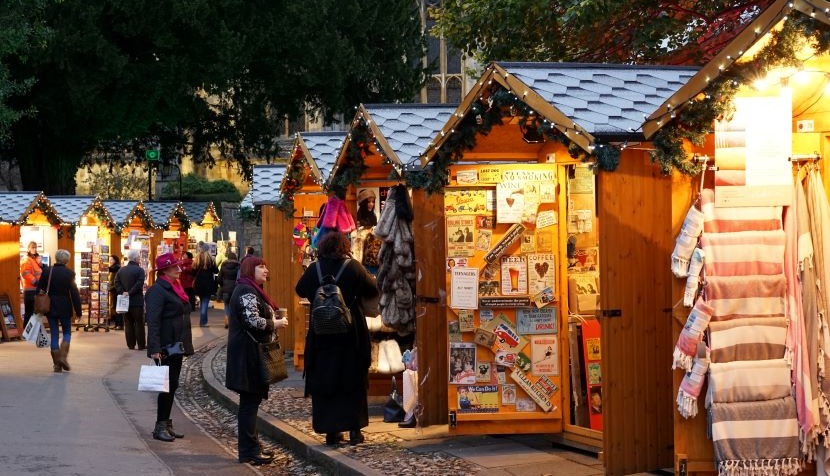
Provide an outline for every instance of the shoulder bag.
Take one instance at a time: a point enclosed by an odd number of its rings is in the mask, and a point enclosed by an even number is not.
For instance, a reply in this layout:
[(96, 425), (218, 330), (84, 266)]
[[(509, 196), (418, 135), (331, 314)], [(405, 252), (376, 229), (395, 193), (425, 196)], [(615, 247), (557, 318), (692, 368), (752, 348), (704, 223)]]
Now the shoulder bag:
[(49, 290), (50, 288), (52, 275), (54, 270), (50, 270), (49, 277), (47, 283), (47, 287), (45, 291), (41, 291), (35, 295), (34, 300), (34, 305), (33, 309), (35, 314), (46, 315), (50, 310), (51, 302), (49, 294)]
[(402, 405), (402, 399), (398, 391), (395, 377), (393, 375), (392, 380), (392, 384), (390, 394), (386, 402), (383, 406), (383, 421), (386, 423), (402, 422), (405, 417), (405, 411)]
[(256, 340), (250, 332), (246, 330), (246, 332), (257, 346), (258, 360), (258, 366), (261, 379), (268, 385), (281, 381), (287, 378), (287, 370), (284, 357), (284, 352), (279, 343), (277, 338), (268, 343), (262, 343)]

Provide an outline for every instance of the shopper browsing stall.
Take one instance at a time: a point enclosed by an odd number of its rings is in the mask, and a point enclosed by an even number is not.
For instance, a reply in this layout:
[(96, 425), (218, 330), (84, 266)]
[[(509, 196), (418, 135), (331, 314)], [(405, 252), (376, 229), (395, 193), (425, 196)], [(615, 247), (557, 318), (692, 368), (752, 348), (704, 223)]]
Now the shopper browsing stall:
[(144, 270), (139, 264), (140, 250), (130, 250), (127, 255), (128, 263), (117, 272), (115, 279), (115, 286), (118, 293), (125, 296), (129, 296), (129, 306), (128, 311), (124, 316), (124, 326), (126, 343), (128, 348), (142, 350), (146, 349), (146, 342), (144, 308), (144, 294), (143, 290), (146, 274)]

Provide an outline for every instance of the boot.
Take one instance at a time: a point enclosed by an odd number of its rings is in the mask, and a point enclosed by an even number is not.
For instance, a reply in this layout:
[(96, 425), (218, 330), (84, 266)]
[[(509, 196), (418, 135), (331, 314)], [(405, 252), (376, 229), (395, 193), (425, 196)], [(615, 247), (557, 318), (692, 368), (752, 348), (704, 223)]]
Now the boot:
[(60, 350), (51, 350), (51, 355), (53, 362), (53, 372), (61, 373), (62, 369), (62, 368), (60, 364)]
[(70, 346), (70, 343), (63, 340), (60, 344), (60, 358), (59, 363), (63, 370), (69, 371), (71, 370), (67, 360), (67, 358)]
[(364, 442), (365, 440), (363, 435), (361, 431), (359, 430), (351, 430), (349, 433), (349, 444), (352, 445), (356, 445)]
[(415, 419), (414, 413), (410, 418), (398, 423), (398, 427), (401, 428), (413, 428), (416, 426), (417, 422), (416, 417)]
[(172, 422), (172, 419), (168, 419), (170, 420), (166, 420), (167, 424), (166, 428), (168, 433), (172, 436), (178, 439), (184, 438), (184, 434), (178, 433), (174, 430)]
[(169, 420), (165, 420), (161, 421), (157, 421), (153, 433), (153, 438), (159, 440), (167, 442), (171, 442), (175, 440), (175, 437), (169, 433), (167, 427)]

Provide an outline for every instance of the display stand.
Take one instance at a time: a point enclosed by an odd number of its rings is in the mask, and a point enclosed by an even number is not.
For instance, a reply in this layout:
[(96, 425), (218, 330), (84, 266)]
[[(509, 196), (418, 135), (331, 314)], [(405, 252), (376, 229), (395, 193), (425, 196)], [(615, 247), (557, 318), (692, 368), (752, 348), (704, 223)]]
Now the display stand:
[(13, 312), (10, 299), (7, 294), (0, 294), (0, 314), (2, 317), (0, 320), (0, 332), (2, 332), (2, 340), (7, 341), (20, 338), (22, 333), (16, 317)]
[(79, 320), (75, 325), (76, 330), (83, 328), (85, 332), (93, 330), (98, 331), (102, 329), (109, 333), (110, 328), (107, 323), (108, 317), (108, 296), (106, 291), (109, 287), (104, 285), (102, 290), (101, 282), (107, 283), (107, 262), (109, 254), (101, 254), (99, 245), (92, 245), (89, 251), (80, 252), (80, 266), (78, 270), (78, 287), (81, 298), (82, 316), (86, 315), (86, 324)]

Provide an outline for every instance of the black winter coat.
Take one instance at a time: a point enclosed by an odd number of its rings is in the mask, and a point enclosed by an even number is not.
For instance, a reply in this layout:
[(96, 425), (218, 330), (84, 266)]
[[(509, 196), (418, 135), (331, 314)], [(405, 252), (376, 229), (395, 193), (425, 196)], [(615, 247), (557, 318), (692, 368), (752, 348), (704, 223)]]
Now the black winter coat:
[[(368, 425), (367, 391), (368, 387), (368, 370), (371, 360), (371, 354), (369, 334), (360, 298), (372, 298), (378, 296), (378, 288), (374, 277), (357, 261), (351, 260), (338, 281), (343, 297), (351, 312), (353, 324), (351, 332), (341, 335), (316, 335), (311, 329), (307, 332), (304, 357), (306, 382), (305, 393), (312, 396), (312, 426), (316, 433), (331, 433), (358, 429)], [(302, 275), (295, 288), (297, 295), (311, 300), (319, 285), (316, 263), (312, 263)], [(335, 275), (343, 263), (342, 259), (321, 258), (322, 275)]]
[(75, 273), (63, 264), (57, 263), (54, 266), (45, 268), (37, 285), (37, 291), (49, 289), (50, 303), (50, 310), (47, 314), (47, 317), (57, 318), (64, 317), (71, 317), (73, 313), (77, 316), (81, 316), (81, 301), (79, 291), (75, 281)]
[(147, 338), (147, 357), (155, 353), (161, 353), (163, 349), (177, 342), (183, 342), (186, 355), (192, 355), (194, 351), (190, 319), (189, 320), (190, 308), (189, 302), (183, 301), (174, 291), (171, 284), (159, 277), (148, 290), (145, 297), (146, 308)]
[(116, 274), (115, 281), (116, 290), (120, 295), (125, 291), (129, 293), (129, 307), (143, 307), (144, 303), (143, 288), (146, 274), (143, 268), (133, 261), (129, 261), (128, 264), (120, 268)]
[(221, 284), (219, 292), (224, 301), (226, 295), (229, 298), (235, 288), (240, 266), (239, 262), (235, 260), (229, 260), (223, 262), (219, 269), (219, 274), (218, 278)]
[(204, 268), (193, 268), (192, 272), (194, 276), (194, 282), (193, 284), (196, 295), (201, 297), (210, 296), (216, 293), (218, 287), (216, 281), (215, 276), (218, 271), (216, 264), (212, 264), (208, 267)]
[(274, 320), (274, 311), (255, 289), (248, 284), (237, 284), (231, 296), (229, 303), (229, 322), (225, 387), (239, 393), (256, 393), (267, 399), (269, 386), (261, 379), (258, 368), (258, 357), (257, 346), (253, 339), (262, 343), (270, 342), (275, 333)]

